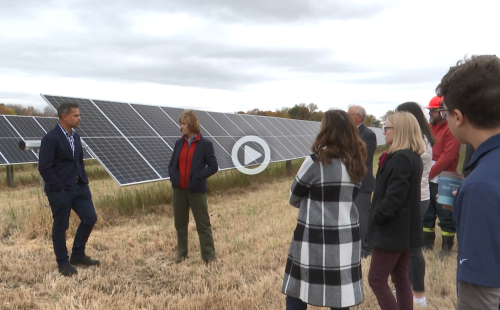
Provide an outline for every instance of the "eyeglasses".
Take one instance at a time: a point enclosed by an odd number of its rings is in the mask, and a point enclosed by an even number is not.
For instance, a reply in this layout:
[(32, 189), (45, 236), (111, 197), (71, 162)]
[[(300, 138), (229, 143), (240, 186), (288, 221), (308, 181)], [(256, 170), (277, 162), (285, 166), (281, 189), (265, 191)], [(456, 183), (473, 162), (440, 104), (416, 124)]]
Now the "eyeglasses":
[(447, 109), (442, 109), (439, 111), (441, 116), (445, 121), (447, 118), (447, 111), (450, 111)]
[(383, 128), (384, 132), (387, 132), (387, 129), (395, 128), (393, 127), (388, 127), (386, 126)]

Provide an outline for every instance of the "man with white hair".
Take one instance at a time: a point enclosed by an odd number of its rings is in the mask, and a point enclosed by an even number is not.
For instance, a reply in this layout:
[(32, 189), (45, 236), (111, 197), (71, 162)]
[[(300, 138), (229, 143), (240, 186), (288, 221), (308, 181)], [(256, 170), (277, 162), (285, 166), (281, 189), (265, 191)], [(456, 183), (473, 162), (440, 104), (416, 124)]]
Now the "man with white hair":
[(350, 115), (358, 129), (360, 137), (364, 140), (367, 150), (367, 155), (366, 164), (368, 171), (362, 181), (360, 191), (354, 202), (358, 210), (362, 245), (362, 249), (361, 256), (364, 258), (368, 257), (372, 252), (367, 243), (368, 219), (369, 214), (368, 210), (371, 205), (371, 201), (372, 193), (375, 188), (375, 184), (376, 182), (373, 173), (373, 158), (377, 143), (376, 134), (363, 124), (366, 117), (366, 111), (362, 106), (356, 105), (349, 105), (348, 114)]

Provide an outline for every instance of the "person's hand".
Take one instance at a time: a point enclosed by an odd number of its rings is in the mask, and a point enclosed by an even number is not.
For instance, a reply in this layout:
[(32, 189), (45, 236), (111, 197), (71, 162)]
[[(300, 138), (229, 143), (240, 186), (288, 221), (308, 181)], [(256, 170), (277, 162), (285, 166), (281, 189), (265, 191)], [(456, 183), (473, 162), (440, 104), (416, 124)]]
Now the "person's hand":
[[(453, 210), (453, 206), (449, 205), (443, 205), (443, 209), (448, 210)], [(456, 197), (457, 191), (453, 191), (452, 194), (455, 198)], [(438, 194), (436, 194), (436, 201), (438, 198)]]

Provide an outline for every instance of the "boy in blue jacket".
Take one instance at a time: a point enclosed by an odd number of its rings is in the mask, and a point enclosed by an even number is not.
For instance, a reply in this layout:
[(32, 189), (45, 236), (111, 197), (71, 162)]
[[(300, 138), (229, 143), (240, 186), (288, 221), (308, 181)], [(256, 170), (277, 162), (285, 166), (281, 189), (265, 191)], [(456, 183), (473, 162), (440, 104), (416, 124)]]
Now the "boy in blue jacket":
[(444, 103), (442, 112), (447, 119), (450, 130), (460, 142), (470, 144), (476, 149), (466, 169), (472, 171), (457, 192), (453, 208), (453, 218), (457, 226), (458, 256), (457, 272), (458, 290), (457, 310), (474, 309), (498, 310), (500, 295), (500, 141), (500, 59), (494, 55), (480, 55), (459, 62), (445, 75), (436, 90), (438, 96), (443, 97)]

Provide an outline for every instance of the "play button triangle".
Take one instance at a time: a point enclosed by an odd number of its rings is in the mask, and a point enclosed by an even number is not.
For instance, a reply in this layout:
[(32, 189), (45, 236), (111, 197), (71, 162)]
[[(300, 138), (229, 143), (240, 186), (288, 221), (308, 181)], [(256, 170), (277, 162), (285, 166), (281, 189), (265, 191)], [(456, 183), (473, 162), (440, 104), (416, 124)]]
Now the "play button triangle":
[(261, 153), (255, 150), (247, 145), (245, 145), (244, 148), (245, 153), (244, 156), (244, 161), (245, 165), (247, 165), (252, 162), (258, 159), (263, 156)]

